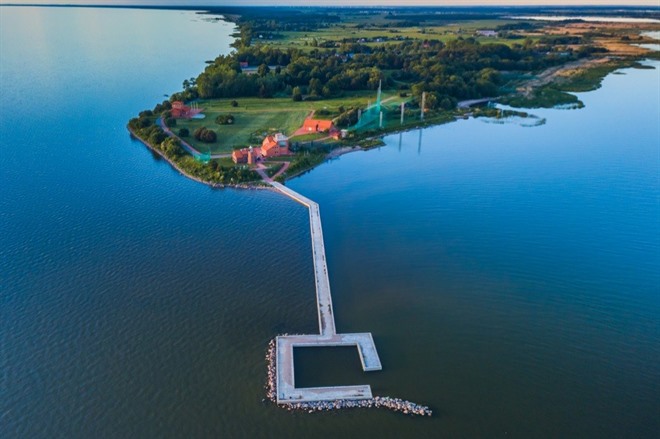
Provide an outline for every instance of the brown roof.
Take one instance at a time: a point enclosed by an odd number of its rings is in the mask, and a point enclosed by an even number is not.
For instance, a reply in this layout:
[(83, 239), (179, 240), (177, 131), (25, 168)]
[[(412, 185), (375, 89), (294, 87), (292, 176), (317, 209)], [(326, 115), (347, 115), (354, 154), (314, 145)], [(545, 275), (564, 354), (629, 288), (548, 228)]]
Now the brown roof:
[(262, 149), (269, 150), (279, 145), (273, 136), (268, 136), (263, 140), (262, 145)]
[(325, 131), (330, 130), (333, 126), (332, 120), (326, 120), (306, 119), (304, 123), (303, 128), (321, 131)]
[(248, 152), (248, 150), (247, 149), (244, 149), (240, 150), (234, 150), (232, 154), (232, 157), (235, 158), (242, 158), (247, 156)]

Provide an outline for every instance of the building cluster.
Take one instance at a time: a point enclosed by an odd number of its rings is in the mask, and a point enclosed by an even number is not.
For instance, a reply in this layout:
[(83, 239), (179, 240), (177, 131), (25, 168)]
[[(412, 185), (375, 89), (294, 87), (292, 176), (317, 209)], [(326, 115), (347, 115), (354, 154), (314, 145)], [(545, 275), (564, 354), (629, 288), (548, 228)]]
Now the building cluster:
[(252, 147), (240, 149), (233, 151), (232, 156), (233, 162), (238, 164), (242, 163), (247, 164), (253, 164), (264, 158), (268, 158), (290, 154), (289, 147), (289, 140), (283, 133), (278, 133), (276, 134), (266, 136), (263, 141), (261, 147)]
[(498, 32), (494, 30), (477, 30), (475, 33), (476, 36), (494, 38), (498, 36)]

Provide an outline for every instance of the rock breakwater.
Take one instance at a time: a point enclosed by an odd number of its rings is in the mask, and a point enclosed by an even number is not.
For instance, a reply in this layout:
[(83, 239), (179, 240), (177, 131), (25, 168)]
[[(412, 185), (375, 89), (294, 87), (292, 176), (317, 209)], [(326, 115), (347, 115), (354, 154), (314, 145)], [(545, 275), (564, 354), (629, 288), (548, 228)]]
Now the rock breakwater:
[(296, 402), (281, 404), (277, 404), (276, 341), (277, 340), (273, 339), (269, 342), (266, 354), (267, 370), (266, 395), (266, 399), (290, 411), (306, 411), (310, 413), (350, 408), (383, 408), (409, 415), (426, 416), (432, 416), (432, 411), (429, 407), (417, 404), (413, 402), (397, 398), (375, 396), (372, 398), (353, 400), (348, 400), (344, 399), (328, 401)]

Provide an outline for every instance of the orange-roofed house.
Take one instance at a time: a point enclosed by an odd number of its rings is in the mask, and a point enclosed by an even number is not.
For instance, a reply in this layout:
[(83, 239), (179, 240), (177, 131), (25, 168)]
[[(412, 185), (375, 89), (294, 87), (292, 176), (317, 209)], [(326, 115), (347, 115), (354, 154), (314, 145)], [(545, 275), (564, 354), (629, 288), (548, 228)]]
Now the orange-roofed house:
[(334, 128), (333, 122), (330, 120), (326, 120), (306, 119), (303, 126), (304, 130), (308, 132), (327, 132)]
[(281, 133), (276, 133), (278, 134), (268, 136), (263, 140), (261, 150), (261, 154), (264, 158), (290, 154), (289, 149), (289, 144), (288, 139), (285, 135)]
[(247, 149), (243, 149), (239, 150), (234, 150), (232, 153), (232, 158), (233, 162), (237, 164), (242, 163), (247, 163), (248, 161), (248, 155), (249, 153)]

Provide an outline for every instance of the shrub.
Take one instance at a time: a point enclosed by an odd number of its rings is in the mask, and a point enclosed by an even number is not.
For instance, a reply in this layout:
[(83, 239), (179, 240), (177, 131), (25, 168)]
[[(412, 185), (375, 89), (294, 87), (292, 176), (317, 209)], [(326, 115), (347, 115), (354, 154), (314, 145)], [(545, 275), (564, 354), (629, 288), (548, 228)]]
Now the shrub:
[(180, 137), (187, 137), (189, 136), (189, 132), (188, 128), (180, 128), (178, 131), (179, 138)]
[(233, 107), (238, 107), (239, 105), (237, 101), (236, 100), (232, 100), (230, 104)]
[(193, 135), (196, 139), (205, 143), (214, 143), (217, 139), (216, 132), (205, 127), (199, 127), (194, 131)]
[(230, 114), (226, 114), (228, 115), (219, 115), (216, 119), (216, 123), (223, 125), (233, 124), (235, 120), (234, 116)]

